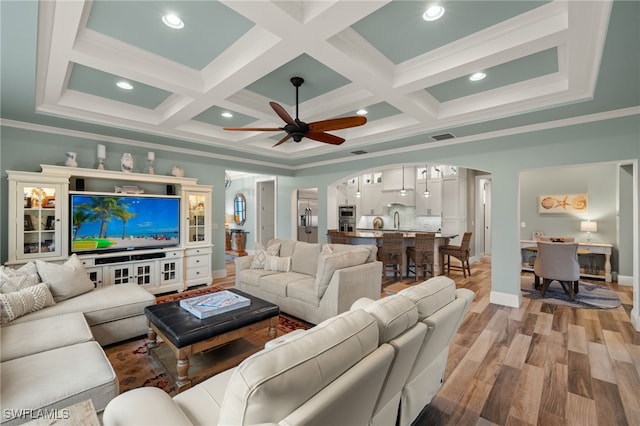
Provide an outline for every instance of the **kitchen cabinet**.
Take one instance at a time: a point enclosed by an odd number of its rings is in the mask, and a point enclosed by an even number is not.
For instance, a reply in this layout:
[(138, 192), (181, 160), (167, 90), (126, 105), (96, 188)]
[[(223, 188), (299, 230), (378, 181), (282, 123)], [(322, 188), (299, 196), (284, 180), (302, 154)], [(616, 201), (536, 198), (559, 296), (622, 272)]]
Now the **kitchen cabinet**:
[(363, 215), (383, 215), (382, 183), (374, 183), (372, 184), (365, 184), (362, 193), (362, 208), (361, 210)]
[(458, 175), (453, 175), (451, 176), (445, 176), (442, 180), (442, 215), (443, 219), (466, 219), (467, 213), (467, 179)]
[[(401, 190), (403, 186), (403, 167), (388, 169), (383, 170), (383, 190), (386, 191)], [(411, 189), (415, 189), (415, 167), (404, 167), (404, 188), (408, 190)]]

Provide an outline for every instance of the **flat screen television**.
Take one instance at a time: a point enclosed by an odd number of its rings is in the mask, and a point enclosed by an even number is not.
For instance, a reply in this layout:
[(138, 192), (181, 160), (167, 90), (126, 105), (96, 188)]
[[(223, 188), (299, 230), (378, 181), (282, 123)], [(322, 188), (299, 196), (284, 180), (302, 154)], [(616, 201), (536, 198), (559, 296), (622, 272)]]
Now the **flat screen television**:
[(82, 193), (71, 193), (70, 198), (70, 253), (86, 253), (115, 252), (176, 246), (180, 244), (180, 199), (176, 197), (141, 195)]

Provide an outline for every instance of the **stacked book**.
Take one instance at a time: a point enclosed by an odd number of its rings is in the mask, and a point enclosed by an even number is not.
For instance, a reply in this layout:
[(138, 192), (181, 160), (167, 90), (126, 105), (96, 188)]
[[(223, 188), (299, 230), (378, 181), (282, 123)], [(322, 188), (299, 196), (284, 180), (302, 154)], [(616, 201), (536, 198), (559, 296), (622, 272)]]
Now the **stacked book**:
[(229, 291), (225, 290), (211, 294), (180, 300), (180, 306), (192, 314), (201, 319), (202, 319), (251, 305), (249, 299)]

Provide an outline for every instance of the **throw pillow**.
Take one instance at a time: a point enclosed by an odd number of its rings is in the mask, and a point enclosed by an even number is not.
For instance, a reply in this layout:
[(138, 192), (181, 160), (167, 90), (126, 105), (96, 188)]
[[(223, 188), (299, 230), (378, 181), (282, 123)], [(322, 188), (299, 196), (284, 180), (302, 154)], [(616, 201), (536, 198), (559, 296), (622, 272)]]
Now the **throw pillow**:
[(335, 251), (333, 247), (331, 245), (327, 244), (324, 244), (322, 248), (321, 254), (330, 254), (334, 252)]
[(36, 265), (32, 262), (29, 262), (17, 269), (15, 269), (8, 267), (0, 266), (0, 293), (8, 293), (17, 291), (40, 283), (41, 281), (37, 271)]
[(55, 301), (59, 302), (79, 295), (90, 291), (94, 289), (94, 285), (87, 273), (81, 261), (74, 253), (63, 265), (36, 260), (38, 272), (43, 282), (47, 282)]
[(265, 261), (267, 255), (274, 256), (278, 256), (280, 249), (280, 243), (270, 245), (266, 248), (260, 244), (256, 242), (256, 247), (255, 252), (249, 269), (265, 269)]
[(291, 257), (282, 257), (267, 255), (265, 260), (264, 269), (268, 271), (289, 272), (291, 271)]
[(28, 313), (42, 309), (55, 303), (52, 295), (45, 283), (41, 283), (23, 289), (18, 291), (4, 294), (0, 294), (0, 323), (6, 324), (15, 319)]
[(321, 254), (318, 259), (318, 265), (316, 277), (316, 286), (317, 295), (320, 299), (326, 290), (333, 275), (336, 270), (354, 266), (364, 264), (369, 256), (370, 249), (363, 247), (345, 251), (336, 252), (329, 254)]

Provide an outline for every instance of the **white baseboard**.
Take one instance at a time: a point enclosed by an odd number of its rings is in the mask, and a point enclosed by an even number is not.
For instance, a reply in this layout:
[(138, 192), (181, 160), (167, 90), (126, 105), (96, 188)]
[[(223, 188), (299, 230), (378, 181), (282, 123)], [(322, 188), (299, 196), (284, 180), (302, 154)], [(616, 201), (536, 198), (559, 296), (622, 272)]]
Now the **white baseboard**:
[(227, 274), (226, 269), (223, 269), (219, 270), (213, 270), (212, 273), (212, 277), (213, 279), (217, 279), (226, 278), (227, 276)]
[(521, 293), (515, 294), (491, 291), (490, 296), (490, 303), (511, 307), (516, 308), (520, 308), (522, 301), (522, 297)]
[(628, 286), (633, 286), (634, 282), (633, 280), (633, 276), (626, 276), (618, 275), (617, 280), (618, 278), (618, 284)]

